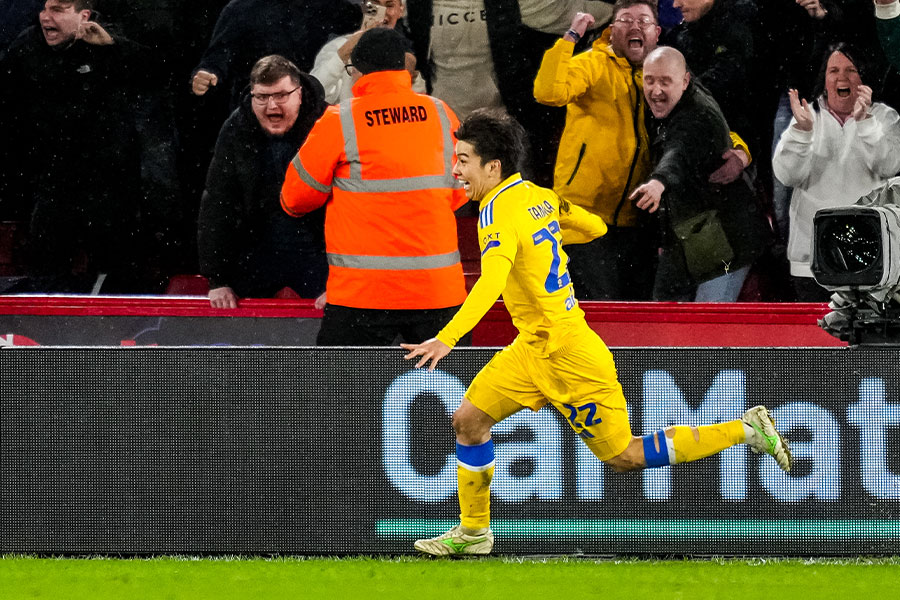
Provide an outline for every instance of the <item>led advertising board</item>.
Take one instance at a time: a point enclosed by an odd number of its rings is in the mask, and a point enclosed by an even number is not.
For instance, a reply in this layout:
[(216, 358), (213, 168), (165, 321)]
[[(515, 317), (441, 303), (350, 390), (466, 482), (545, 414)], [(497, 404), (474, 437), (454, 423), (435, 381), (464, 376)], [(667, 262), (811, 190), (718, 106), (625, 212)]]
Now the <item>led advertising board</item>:
[[(434, 373), (410, 368), (399, 349), (227, 348), (31, 348), (0, 351), (0, 552), (77, 553), (342, 554), (412, 552), (412, 540), (442, 532), (457, 521), (454, 440), (449, 418), (475, 373), (493, 355), (493, 349), (461, 348), (451, 353)], [(885, 348), (751, 349), (646, 348), (613, 350), (636, 436), (675, 423), (698, 425), (737, 418), (751, 405), (766, 404), (790, 441), (796, 461), (791, 474), (780, 472), (772, 460), (738, 446), (698, 463), (617, 475), (596, 460), (552, 409), (520, 412), (494, 428), (497, 463), (492, 489), (492, 526), (496, 535), (495, 552), (512, 554), (759, 555), (825, 555), (898, 554), (900, 546), (900, 351)]]

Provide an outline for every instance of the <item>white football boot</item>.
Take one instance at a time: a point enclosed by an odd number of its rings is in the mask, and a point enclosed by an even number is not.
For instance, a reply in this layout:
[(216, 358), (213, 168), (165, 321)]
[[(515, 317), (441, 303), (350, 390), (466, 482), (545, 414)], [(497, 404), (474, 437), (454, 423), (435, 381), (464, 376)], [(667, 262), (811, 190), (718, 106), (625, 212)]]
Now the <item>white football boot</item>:
[(793, 459), (786, 439), (776, 430), (774, 420), (764, 406), (760, 405), (751, 408), (746, 411), (741, 419), (746, 433), (746, 442), (755, 453), (767, 454), (773, 457), (780, 468), (785, 471), (790, 471)]
[(494, 541), (493, 532), (488, 528), (483, 528), (479, 530), (470, 530), (458, 525), (441, 535), (433, 538), (416, 540), (414, 544), (415, 549), (424, 553), (436, 556), (463, 555), (486, 555), (491, 552)]

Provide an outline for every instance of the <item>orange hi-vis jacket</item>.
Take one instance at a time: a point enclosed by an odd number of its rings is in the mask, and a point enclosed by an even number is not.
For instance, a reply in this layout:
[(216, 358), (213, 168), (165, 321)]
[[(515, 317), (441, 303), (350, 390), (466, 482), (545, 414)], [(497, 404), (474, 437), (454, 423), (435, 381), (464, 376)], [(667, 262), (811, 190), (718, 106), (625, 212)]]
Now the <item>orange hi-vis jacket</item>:
[(377, 72), (363, 76), (353, 88), (354, 97), (328, 109), (313, 128), (288, 169), (280, 198), (283, 209), (297, 217), (326, 204), (325, 233), (328, 261), (327, 302), (339, 306), (373, 309), (427, 309), (457, 306), (465, 300), (466, 291), (458, 247), (454, 210), (466, 202), (466, 195), (452, 174), (457, 117), (443, 101), (412, 92), (410, 74), (406, 70)]

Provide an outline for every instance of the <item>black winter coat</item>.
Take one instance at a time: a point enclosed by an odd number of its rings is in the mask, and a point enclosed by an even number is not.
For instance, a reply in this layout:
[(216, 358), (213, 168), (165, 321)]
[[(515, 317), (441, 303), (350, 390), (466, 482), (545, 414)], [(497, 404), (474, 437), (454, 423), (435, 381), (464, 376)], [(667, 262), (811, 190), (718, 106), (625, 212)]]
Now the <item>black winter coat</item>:
[(250, 71), (257, 60), (270, 54), (279, 54), (294, 62), (302, 72), (309, 72), (319, 51), (332, 37), (357, 30), (363, 18), (359, 8), (344, 0), (231, 0), (221, 12), (208, 47), (195, 70), (206, 70), (218, 75), (218, 88), (231, 94), (232, 106), (237, 106), (242, 92), (249, 80)]
[(647, 122), (651, 143), (651, 157), (655, 166), (649, 178), (662, 182), (665, 186), (661, 208), (663, 231), (663, 260), (672, 261), (675, 268), (665, 270), (674, 274), (672, 289), (684, 287), (677, 282), (691, 282), (679, 244), (672, 230), (672, 223), (686, 220), (708, 209), (717, 209), (723, 228), (735, 255), (729, 267), (733, 270), (749, 265), (761, 254), (770, 241), (771, 231), (750, 185), (742, 178), (723, 187), (709, 183), (708, 178), (722, 163), (722, 154), (732, 146), (728, 126), (719, 107), (708, 91), (699, 83), (692, 80), (679, 102), (665, 119), (655, 119), (648, 113)]
[(108, 46), (92, 45), (78, 40), (64, 49), (47, 46), (40, 28), (34, 25), (23, 32), (0, 59), (0, 148), (4, 157), (0, 169), (0, 199), (5, 203), (3, 218), (25, 218), (36, 200), (65, 202), (69, 204), (105, 202), (105, 209), (122, 209), (139, 205), (141, 151), (135, 123), (136, 98), (147, 91), (147, 80), (141, 65), (141, 46), (113, 34), (116, 43)]
[(0, 51), (4, 50), (22, 31), (33, 23), (44, 4), (44, 0), (0, 0)]
[[(701, 18), (693, 22), (683, 22), (662, 38), (661, 44), (674, 46), (684, 54), (689, 69), (711, 94), (725, 115), (728, 125), (748, 143), (754, 156), (761, 151), (757, 139), (758, 125), (753, 113), (756, 109), (752, 76), (755, 62), (754, 29), (758, 18), (756, 6), (753, 0), (715, 0), (711, 9)], [(768, 117), (768, 127), (774, 114), (774, 110)]]
[(288, 133), (279, 138), (272, 137), (263, 130), (252, 110), (249, 93), (245, 95), (240, 105), (224, 123), (216, 145), (201, 203), (198, 226), (198, 247), (201, 273), (209, 279), (211, 288), (230, 286), (241, 296), (270, 296), (287, 285), (303, 296), (314, 297), (323, 291), (327, 270), (324, 247), (324, 208), (300, 218), (290, 217), (280, 206), (280, 195), (285, 173), (292, 159), (327, 106), (321, 84), (311, 76), (302, 74), (302, 102), (296, 123)]
[(819, 0), (828, 13), (821, 19), (815, 19), (799, 4), (775, 0), (757, 0), (760, 27), (756, 42), (757, 54), (755, 64), (758, 74), (756, 78), (763, 91), (776, 97), (790, 88), (796, 88), (802, 98), (811, 99), (824, 52), (828, 45), (838, 40), (843, 19), (841, 6), (833, 0)]

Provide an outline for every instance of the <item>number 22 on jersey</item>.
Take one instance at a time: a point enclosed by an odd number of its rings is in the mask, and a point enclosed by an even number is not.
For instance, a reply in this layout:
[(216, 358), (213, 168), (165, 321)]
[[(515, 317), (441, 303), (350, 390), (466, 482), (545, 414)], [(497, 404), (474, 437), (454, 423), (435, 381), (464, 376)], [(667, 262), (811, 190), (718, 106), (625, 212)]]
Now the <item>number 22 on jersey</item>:
[[(552, 293), (560, 290), (568, 286), (571, 281), (566, 265), (562, 265), (560, 253), (560, 241), (557, 237), (560, 233), (559, 222), (555, 220), (548, 223), (547, 227), (540, 229), (532, 235), (533, 242), (536, 246), (545, 242), (549, 243), (553, 258), (551, 262), (549, 272), (545, 281), (545, 288), (548, 293)], [(569, 297), (566, 301), (566, 309), (569, 310), (574, 306), (574, 298)]]

